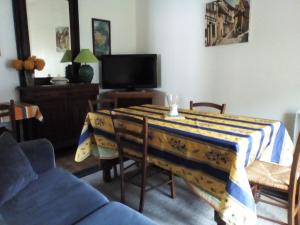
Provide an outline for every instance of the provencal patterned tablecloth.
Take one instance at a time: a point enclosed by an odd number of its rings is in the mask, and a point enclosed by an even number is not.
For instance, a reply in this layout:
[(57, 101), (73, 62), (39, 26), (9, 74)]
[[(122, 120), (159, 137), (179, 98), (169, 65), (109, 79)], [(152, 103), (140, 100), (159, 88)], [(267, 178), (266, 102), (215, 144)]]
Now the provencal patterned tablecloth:
[[(15, 114), (16, 120), (18, 120), (29, 119), (34, 118), (40, 121), (43, 121), (43, 116), (38, 106), (26, 103), (15, 103)], [(3, 123), (10, 122), (10, 118), (8, 117), (3, 117), (1, 118), (0, 119), (0, 123)], [(10, 104), (8, 103), (7, 103), (8, 105)]]
[[(249, 183), (244, 169), (256, 159), (287, 165), (291, 165), (294, 147), (283, 123), (277, 121), (222, 114), (207, 113), (187, 110), (180, 110), (181, 114), (187, 118), (183, 120), (165, 120), (163, 116), (168, 110), (163, 106), (145, 105), (127, 108), (114, 109), (114, 112), (135, 116), (146, 115), (149, 119), (149, 160), (158, 166), (172, 171), (185, 179), (196, 192), (219, 212), (220, 216), (227, 224), (238, 225), (247, 224), (252, 225), (256, 224), (256, 210)], [(114, 133), (109, 111), (102, 110), (96, 113), (88, 113), (80, 139), (75, 159), (79, 162), (84, 160), (92, 153), (103, 159), (113, 158), (117, 157), (116, 145), (114, 139)], [(126, 126), (133, 126), (133, 129), (139, 129), (132, 124)]]

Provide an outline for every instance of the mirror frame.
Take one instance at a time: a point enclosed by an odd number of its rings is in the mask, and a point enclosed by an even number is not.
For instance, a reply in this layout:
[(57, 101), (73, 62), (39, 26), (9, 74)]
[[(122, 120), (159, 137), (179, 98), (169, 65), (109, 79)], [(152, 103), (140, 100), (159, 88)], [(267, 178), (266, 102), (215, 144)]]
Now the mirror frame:
[[(13, 11), (15, 30), (16, 41), (17, 51), (17, 55), (18, 59), (26, 60), (31, 54), (29, 37), (28, 24), (27, 13), (26, 0), (12, 0), (13, 7)], [(67, 0), (69, 3), (69, 12), (70, 26), (71, 44), (72, 60), (76, 57), (80, 50), (79, 19), (78, 0)], [(73, 78), (69, 83), (74, 83), (78, 82), (78, 72), (80, 64), (72, 62), (72, 67), (74, 80)], [(25, 77), (24, 75), (24, 71), (19, 71), (19, 78), (21, 87), (26, 87)]]

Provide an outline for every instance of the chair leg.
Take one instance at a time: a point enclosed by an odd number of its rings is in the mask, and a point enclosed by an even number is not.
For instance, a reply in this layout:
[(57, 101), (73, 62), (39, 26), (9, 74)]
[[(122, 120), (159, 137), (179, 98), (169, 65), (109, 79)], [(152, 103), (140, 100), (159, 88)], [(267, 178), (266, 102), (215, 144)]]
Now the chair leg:
[(117, 166), (118, 165), (114, 165), (113, 167), (114, 173), (114, 178), (117, 178), (118, 177)]
[(176, 196), (176, 188), (175, 177), (173, 173), (171, 172), (169, 172), (169, 179), (171, 182), (169, 183), (170, 187), (171, 197), (172, 198), (174, 199)]
[(147, 167), (146, 165), (142, 165), (143, 169), (142, 167), (142, 172), (141, 187), (140, 197), (139, 212), (141, 212), (142, 213), (144, 208), (144, 204), (145, 192), (146, 185), (147, 175)]
[(124, 203), (125, 203), (125, 183), (124, 178), (125, 180), (124, 175), (124, 169), (123, 158), (124, 157), (120, 156), (120, 168), (121, 184), (121, 202)]
[(300, 225), (297, 220), (298, 219), (297, 216), (293, 217), (292, 215), (289, 215), (290, 212), (288, 212), (288, 221), (288, 225)]
[(251, 187), (252, 193), (256, 204), (257, 202), (258, 204), (258, 202), (260, 198), (260, 189), (258, 185), (254, 185)]
[(295, 216), (295, 207), (292, 201), (289, 201), (288, 204), (288, 225), (295, 225), (299, 222), (298, 221), (296, 222), (297, 217), (297, 213)]
[(294, 224), (299, 225), (300, 225), (300, 212), (298, 211), (295, 217), (296, 223)]

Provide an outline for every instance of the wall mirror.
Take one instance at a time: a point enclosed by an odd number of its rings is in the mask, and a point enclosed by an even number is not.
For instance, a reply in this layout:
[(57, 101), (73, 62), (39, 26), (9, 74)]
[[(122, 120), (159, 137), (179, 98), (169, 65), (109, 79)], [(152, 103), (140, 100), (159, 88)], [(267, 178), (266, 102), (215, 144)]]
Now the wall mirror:
[[(35, 71), (35, 77), (48, 77), (65, 76), (65, 69), (67, 65), (72, 63), (73, 77), (71, 82), (76, 82), (76, 79), (79, 65), (71, 62), (63, 63), (60, 62), (66, 50), (70, 49), (72, 60), (77, 55), (80, 49), (78, 12), (78, 0), (12, 0), (13, 6), (15, 27), (18, 59), (26, 59), (30, 56), (36, 56), (45, 60), (46, 64), (45, 68), (41, 71)], [(26, 87), (22, 70), (20, 73), (20, 85)]]
[(65, 75), (65, 68), (67, 63), (62, 63), (60, 62), (65, 52), (70, 49), (70, 34), (69, 3), (65, 0), (26, 0), (26, 4), (28, 24), (29, 39), (31, 51), (31, 55), (44, 59), (46, 63), (45, 68), (41, 71), (35, 71), (35, 77), (45, 77), (49, 76), (53, 77)]

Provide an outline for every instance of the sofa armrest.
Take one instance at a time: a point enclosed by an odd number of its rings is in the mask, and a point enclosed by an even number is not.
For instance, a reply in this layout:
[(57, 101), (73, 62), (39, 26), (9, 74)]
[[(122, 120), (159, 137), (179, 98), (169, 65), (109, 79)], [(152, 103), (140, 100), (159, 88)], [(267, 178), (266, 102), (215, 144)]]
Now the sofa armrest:
[(36, 173), (40, 174), (55, 167), (55, 161), (54, 150), (52, 144), (46, 139), (37, 139), (39, 140), (35, 140), (23, 142), (19, 143), (20, 147), (22, 148), (24, 153), (28, 158), (32, 165), (33, 169)]

